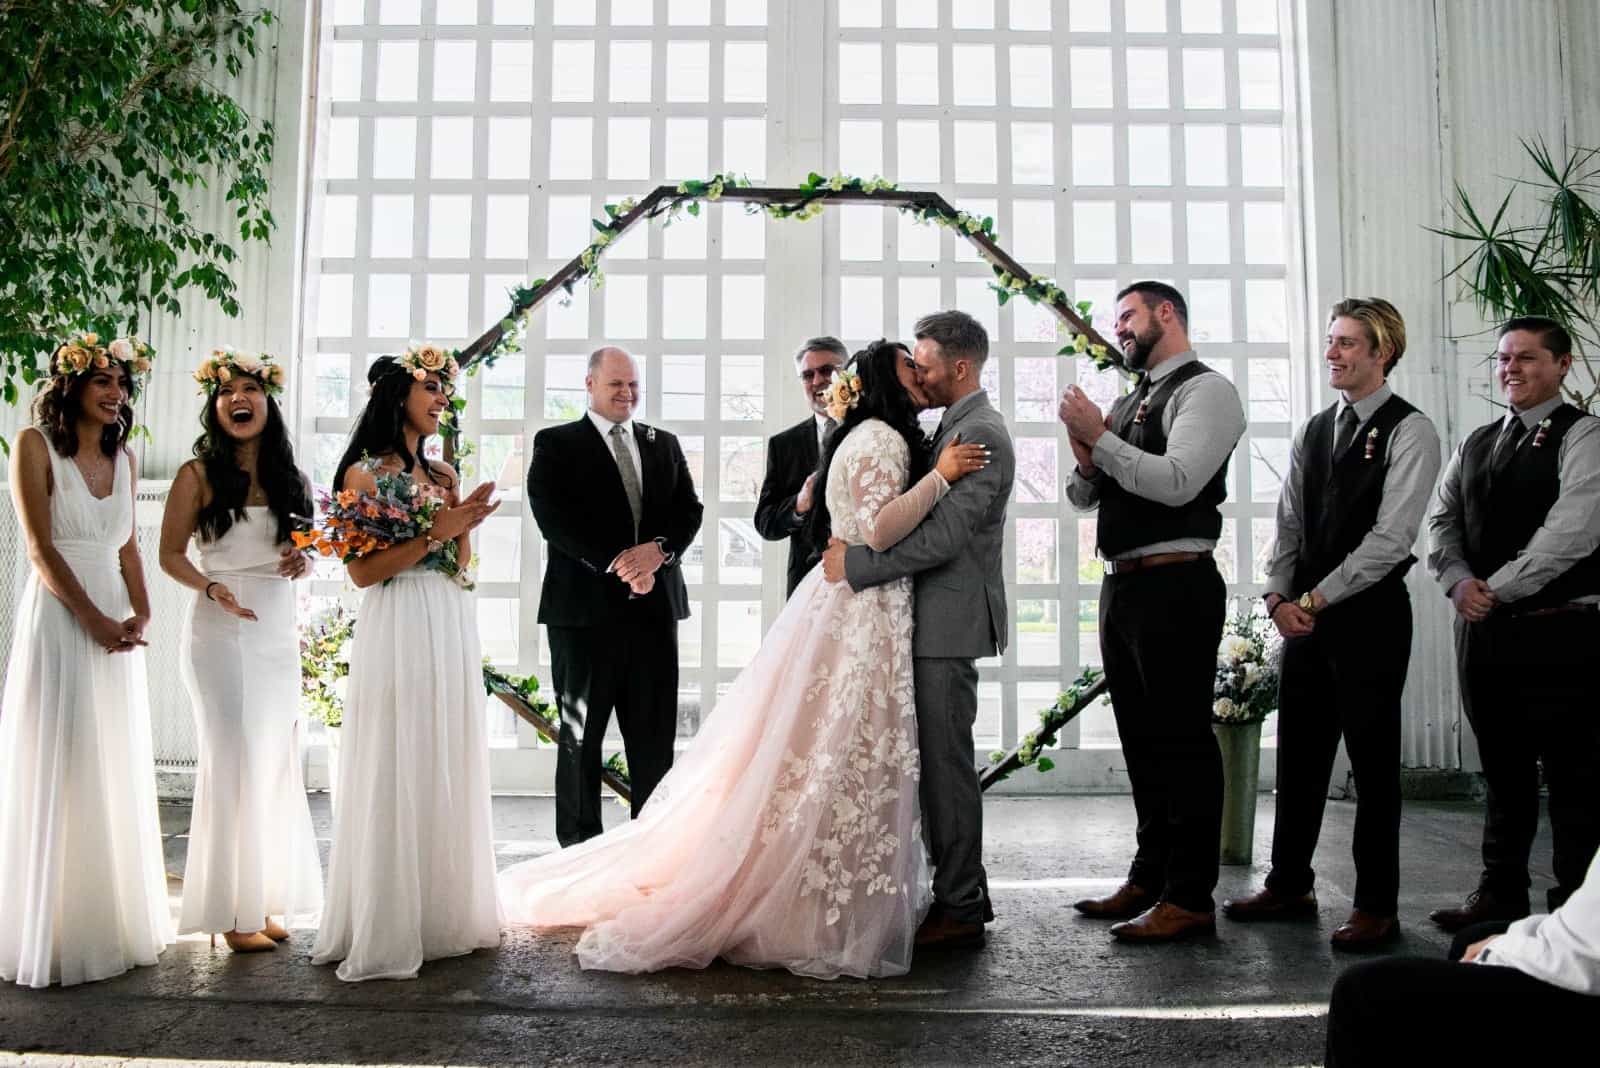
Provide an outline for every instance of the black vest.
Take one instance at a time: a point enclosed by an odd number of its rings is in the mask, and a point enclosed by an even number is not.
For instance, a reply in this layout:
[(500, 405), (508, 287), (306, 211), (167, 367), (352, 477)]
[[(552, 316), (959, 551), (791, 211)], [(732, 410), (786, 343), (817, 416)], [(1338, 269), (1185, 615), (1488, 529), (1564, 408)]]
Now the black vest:
[[(1504, 423), (1502, 419), (1479, 428), (1467, 438), (1462, 448), (1460, 473), (1467, 561), (1474, 575), (1484, 580), (1519, 554), (1542, 524), (1559, 496), (1560, 445), (1566, 433), (1583, 415), (1577, 408), (1564, 403), (1551, 412), (1547, 431), (1537, 427), (1526, 432), (1509, 460), (1497, 473), (1490, 470), (1491, 453)], [(1562, 604), (1581, 596), (1600, 594), (1600, 550), (1595, 551), (1535, 593), (1513, 603), (1515, 612)]]
[[(1338, 403), (1313, 416), (1305, 433), (1301, 473), (1301, 512), (1302, 540), (1293, 577), (1294, 589), (1310, 590), (1356, 549), (1374, 526), (1381, 505), (1394, 429), (1417, 408), (1395, 394), (1362, 423), (1342, 456), (1332, 456)], [(1410, 554), (1370, 590), (1404, 588), (1401, 580), (1416, 558)]]
[[(1141, 546), (1180, 539), (1218, 540), (1223, 523), (1218, 506), (1225, 498), (1228, 460), (1224, 461), (1196, 497), (1184, 505), (1170, 506), (1133, 494), (1108, 477), (1102, 482), (1097, 521), (1097, 541), (1100, 552), (1109, 559)], [(1153, 386), (1147, 377), (1140, 389), (1119, 399), (1112, 409), (1109, 429), (1121, 439), (1143, 451), (1155, 455), (1165, 455), (1167, 441), (1162, 425), (1162, 413), (1173, 392), (1183, 383), (1198, 375), (1216, 373), (1198, 360), (1184, 365)], [(1143, 418), (1135, 422), (1141, 403), (1145, 404)]]

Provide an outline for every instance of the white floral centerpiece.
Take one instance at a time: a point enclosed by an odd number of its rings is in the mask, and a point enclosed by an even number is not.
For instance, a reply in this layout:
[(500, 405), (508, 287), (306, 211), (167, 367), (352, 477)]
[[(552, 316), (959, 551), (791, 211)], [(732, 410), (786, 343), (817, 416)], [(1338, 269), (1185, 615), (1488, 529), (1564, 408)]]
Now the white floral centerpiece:
[(1281, 654), (1281, 638), (1265, 616), (1242, 607), (1228, 618), (1220, 645), (1214, 689), (1213, 722), (1231, 725), (1259, 723), (1277, 708), (1279, 665)]

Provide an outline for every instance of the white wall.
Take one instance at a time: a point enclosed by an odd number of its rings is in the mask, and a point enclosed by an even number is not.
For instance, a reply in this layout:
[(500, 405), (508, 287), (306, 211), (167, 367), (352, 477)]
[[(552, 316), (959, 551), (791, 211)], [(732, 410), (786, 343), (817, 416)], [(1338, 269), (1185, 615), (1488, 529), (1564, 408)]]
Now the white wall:
[[(1344, 295), (1379, 295), (1394, 301), (1408, 321), (1408, 350), (1393, 379), (1395, 388), (1434, 419), (1449, 449), (1468, 431), (1494, 417), (1485, 357), (1493, 348), (1492, 336), (1472, 336), (1484, 327), (1453, 284), (1439, 281), (1454, 261), (1452, 244), (1422, 228), (1450, 224), (1450, 205), (1457, 182), (1479, 203), (1499, 203), (1511, 178), (1532, 176), (1518, 139), (1542, 137), (1558, 156), (1572, 146), (1600, 146), (1600, 6), (1592, 0), (1300, 0), (1300, 143), (1309, 177), (1305, 210), (1316, 229), (1307, 252), (1307, 300), (1312, 341), (1321, 336), (1323, 310)], [(1419, 565), (1410, 578), (1417, 624), (1406, 700), (1405, 761), (1408, 766), (1477, 769), (1476, 749), (1459, 711), (1449, 606)], [(1332, 402), (1324, 387), (1319, 404)]]

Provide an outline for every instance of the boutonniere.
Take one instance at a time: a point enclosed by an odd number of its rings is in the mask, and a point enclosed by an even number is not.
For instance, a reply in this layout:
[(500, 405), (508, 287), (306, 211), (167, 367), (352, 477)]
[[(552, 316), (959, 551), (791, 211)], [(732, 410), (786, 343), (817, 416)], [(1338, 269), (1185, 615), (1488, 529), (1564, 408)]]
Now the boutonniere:
[(1141, 425), (1145, 422), (1149, 409), (1149, 400), (1146, 398), (1141, 400), (1136, 410), (1133, 421), (1133, 425)]
[(654, 444), (656, 439), (656, 430), (653, 426), (645, 425), (644, 428), (646, 440), (649, 444)]
[(1370, 461), (1374, 459), (1379, 435), (1379, 428), (1373, 427), (1369, 432), (1366, 437), (1363, 457), (1364, 461)]
[(1541, 447), (1552, 425), (1552, 418), (1546, 418), (1537, 425), (1537, 429), (1531, 444), (1531, 448), (1536, 448)]

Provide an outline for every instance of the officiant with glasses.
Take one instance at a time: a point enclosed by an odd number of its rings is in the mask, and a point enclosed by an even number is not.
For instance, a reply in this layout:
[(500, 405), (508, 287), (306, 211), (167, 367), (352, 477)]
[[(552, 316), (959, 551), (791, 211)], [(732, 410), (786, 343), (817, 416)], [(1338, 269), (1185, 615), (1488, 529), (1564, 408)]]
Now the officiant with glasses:
[(1530, 912), (1530, 852), (1539, 821), (1541, 768), (1548, 793), (1555, 885), (1547, 894), (1548, 907), (1556, 909), (1578, 888), (1600, 841), (1600, 723), (1588, 667), (1600, 644), (1600, 421), (1567, 401), (1563, 391), (1573, 363), (1571, 335), (1554, 320), (1532, 316), (1510, 319), (1499, 328), (1494, 367), (1508, 407), (1502, 417), (1468, 434), (1446, 466), (1430, 525), (1429, 568), (1454, 606), (1458, 674), (1465, 713), (1477, 739), (1487, 789), (1480, 883), (1461, 906), (1433, 911), (1432, 920), (1450, 932), (1481, 921), (1515, 921)]
[(636, 817), (674, 760), (679, 672), (676, 622), (689, 617), (688, 593), (679, 561), (700, 528), (703, 510), (677, 437), (632, 418), (640, 397), (639, 369), (633, 357), (621, 348), (601, 347), (590, 356), (585, 383), (589, 408), (578, 420), (538, 432), (528, 477), (528, 502), (549, 552), (538, 615), (549, 636), (552, 682), (561, 719), (556, 774), (556, 831), (563, 848), (602, 834), (600, 799), (603, 738), (614, 710), (622, 733), (631, 782), (632, 814)]
[(766, 470), (753, 521), (760, 535), (768, 541), (789, 540), (785, 598), (792, 595), (799, 583), (820, 558), (816, 548), (804, 531), (818, 491), (814, 482), (826, 433), (834, 425), (826, 410), (826, 392), (834, 372), (846, 363), (850, 355), (841, 341), (828, 335), (807, 339), (795, 354), (796, 375), (809, 413), (804, 420), (772, 437), (768, 442)]

